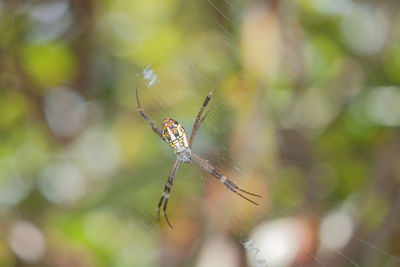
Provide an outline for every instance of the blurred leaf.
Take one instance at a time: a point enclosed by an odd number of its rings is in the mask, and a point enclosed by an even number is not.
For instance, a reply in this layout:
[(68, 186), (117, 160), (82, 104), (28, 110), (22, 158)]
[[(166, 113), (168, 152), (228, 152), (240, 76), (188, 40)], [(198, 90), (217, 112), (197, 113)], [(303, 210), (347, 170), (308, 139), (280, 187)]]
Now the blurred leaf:
[(0, 127), (3, 131), (17, 123), (20, 123), (26, 114), (27, 112), (27, 101), (19, 94), (14, 91), (5, 91), (0, 98)]
[(23, 49), (23, 63), (25, 69), (32, 79), (39, 87), (39, 94), (53, 86), (59, 86), (64, 82), (74, 78), (76, 71), (76, 62), (75, 57), (71, 50), (67, 46), (62, 43), (47, 43), (49, 44), (37, 45), (29, 45)]

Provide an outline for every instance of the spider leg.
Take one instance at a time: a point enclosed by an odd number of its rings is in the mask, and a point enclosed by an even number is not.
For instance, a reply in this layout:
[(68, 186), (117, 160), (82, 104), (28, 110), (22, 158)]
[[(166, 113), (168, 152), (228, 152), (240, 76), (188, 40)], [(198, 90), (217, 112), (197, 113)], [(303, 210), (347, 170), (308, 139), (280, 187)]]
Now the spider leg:
[(222, 72), (218, 77), (212, 88), (210, 92), (205, 99), (199, 111), (194, 124), (189, 142), (189, 146), (191, 149), (194, 138), (201, 124), (207, 116), (213, 107), (214, 105), (209, 109), (208, 110), (204, 116), (202, 118), (202, 114), (205, 108), (210, 100), (214, 90), (222, 74)]
[(173, 227), (169, 221), (166, 211), (169, 197), (171, 189), (173, 185), (174, 179), (176, 175), (178, 168), (180, 164), (180, 160), (178, 159), (177, 158), (170, 173), (166, 182), (162, 195), (158, 204), (158, 213), (157, 217), (159, 221), (160, 219), (160, 210), (163, 203), (164, 202), (163, 210), (164, 214), (164, 215), (169, 226), (173, 229)]
[(138, 109), (138, 111), (143, 118), (149, 123), (152, 128), (152, 129), (160, 138), (164, 140), (161, 129), (158, 128), (155, 124), (143, 111), (141, 107), (138, 95), (138, 91), (136, 88), (136, 94)]
[(200, 127), (201, 124), (205, 119), (208, 115), (215, 105), (215, 103), (213, 103), (211, 107), (207, 110), (206, 114), (201, 118), (199, 125)]
[(263, 197), (260, 195), (258, 195), (244, 190), (234, 183), (213, 167), (213, 166), (203, 159), (198, 155), (193, 152), (191, 152), (192, 156), (192, 161), (210, 173), (226, 186), (229, 189), (241, 197), (258, 206), (259, 204), (248, 198), (240, 193), (241, 192), (257, 197)]
[(168, 199), (167, 197), (164, 203), (163, 209), (166, 220), (168, 224), (171, 228), (172, 230), (173, 228), (173, 227), (169, 221), (166, 211), (167, 207)]

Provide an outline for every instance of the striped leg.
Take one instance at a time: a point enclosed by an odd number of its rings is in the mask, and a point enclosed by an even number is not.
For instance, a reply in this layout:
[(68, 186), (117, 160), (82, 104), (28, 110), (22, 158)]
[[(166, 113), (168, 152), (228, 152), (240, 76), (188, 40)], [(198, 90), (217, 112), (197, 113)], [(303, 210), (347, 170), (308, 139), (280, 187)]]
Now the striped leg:
[(191, 152), (192, 154), (192, 161), (213, 175), (229, 189), (241, 197), (258, 206), (258, 204), (252, 200), (244, 196), (239, 192), (241, 192), (257, 197), (262, 197), (262, 196), (246, 191), (242, 189), (226, 177), (223, 175), (210, 164), (203, 159), (195, 153)]
[(136, 94), (138, 109), (138, 111), (143, 118), (149, 123), (152, 128), (153, 131), (163, 140), (164, 140), (161, 129), (158, 128), (155, 124), (143, 111), (140, 105), (140, 103), (138, 95), (138, 91), (136, 88)]
[(173, 185), (174, 179), (176, 175), (178, 168), (180, 164), (180, 160), (178, 159), (176, 159), (176, 160), (166, 182), (163, 193), (158, 204), (158, 215), (157, 217), (159, 221), (160, 219), (160, 210), (163, 202), (164, 202), (163, 211), (167, 222), (169, 226), (173, 229), (173, 227), (170, 223), (166, 212), (168, 201), (171, 189)]
[(222, 74), (223, 73), (221, 73), (214, 84), (210, 92), (205, 99), (202, 106), (199, 111), (194, 124), (189, 142), (189, 146), (191, 149), (194, 138), (201, 124), (205, 119), (211, 110), (214, 106), (214, 104), (210, 107), (204, 116), (202, 118), (202, 114), (205, 108), (210, 100), (214, 90)]

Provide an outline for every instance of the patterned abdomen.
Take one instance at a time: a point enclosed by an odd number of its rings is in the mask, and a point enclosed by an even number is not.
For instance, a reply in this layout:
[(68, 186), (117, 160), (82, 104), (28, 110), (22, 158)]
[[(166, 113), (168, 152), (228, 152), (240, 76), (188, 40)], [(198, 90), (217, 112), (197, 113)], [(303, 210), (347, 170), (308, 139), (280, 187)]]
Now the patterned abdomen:
[(186, 132), (181, 124), (176, 121), (177, 120), (171, 119), (165, 119), (162, 121), (162, 125), (163, 135), (164, 139), (167, 143), (173, 149), (175, 153), (180, 153), (188, 148), (189, 148)]

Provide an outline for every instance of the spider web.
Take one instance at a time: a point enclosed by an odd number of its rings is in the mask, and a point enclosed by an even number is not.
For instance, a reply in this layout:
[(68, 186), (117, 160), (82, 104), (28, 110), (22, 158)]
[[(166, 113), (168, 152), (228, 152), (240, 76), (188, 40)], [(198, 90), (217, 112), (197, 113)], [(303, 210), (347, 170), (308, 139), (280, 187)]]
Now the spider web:
[[(231, 229), (232, 233), (243, 246), (248, 254), (248, 264), (256, 266), (276, 266), (289, 265), (294, 261), (298, 266), (311, 264), (326, 266), (341, 264), (348, 265), (363, 266), (370, 263), (372, 267), (380, 261), (395, 266), (400, 260), (398, 256), (389, 252), (383, 247), (374, 244), (374, 239), (358, 232), (362, 226), (356, 221), (358, 216), (357, 210), (361, 204), (359, 199), (353, 194), (341, 200), (322, 211), (309, 208), (307, 203), (301, 203), (298, 198), (292, 198), (280, 192), (276, 179), (268, 182), (270, 198), (275, 198), (283, 207), (278, 204), (276, 208), (261, 215), (255, 215), (246, 208), (238, 207), (237, 214), (224, 220), (225, 229)], [(217, 110), (204, 126), (204, 131), (215, 132), (214, 136), (210, 134), (206, 138), (214, 140), (211, 147), (220, 146), (219, 152), (212, 152), (210, 156), (219, 169), (233, 169), (235, 177), (249, 177), (251, 173), (243, 170), (246, 166), (241, 166), (240, 162), (232, 163), (229, 146), (220, 144), (215, 135), (231, 135), (230, 131), (223, 128), (219, 122), (223, 116), (221, 110)], [(307, 160), (296, 158), (296, 153), (307, 153), (307, 149), (302, 144), (297, 148), (290, 140), (282, 140), (279, 144), (286, 155), (281, 159), (282, 165), (298, 167), (307, 164)], [(221, 20), (230, 26), (235, 23), (213, 1), (207, 1), (221, 17), (215, 24), (216, 29), (227, 35), (222, 42), (231, 49), (237, 41), (238, 37), (221, 25)], [(332, 235), (327, 237), (329, 231), (336, 231), (334, 229), (347, 231), (347, 235), (335, 239)], [(230, 106), (225, 99), (214, 97), (213, 101), (217, 101), (217, 105)], [(232, 3), (226, 1), (222, 3), (225, 10), (236, 10)], [(396, 223), (381, 222), (395, 231), (400, 226)], [(304, 242), (316, 242), (315, 238), (320, 241), (319, 246), (313, 245), (301, 247)], [(212, 246), (219, 241), (209, 237), (209, 243), (205, 245), (204, 251), (207, 251), (207, 245)], [(241, 221), (247, 220), (251, 226), (244, 231)], [(287, 190), (297, 192), (296, 187), (286, 183)], [(224, 260), (212, 263), (216, 266), (223, 265)], [(226, 202), (219, 207), (220, 211), (224, 210)], [(251, 235), (244, 237), (243, 232), (252, 233)], [(205, 77), (194, 70), (194, 75)], [(250, 78), (243, 76), (241, 83)], [(211, 261), (203, 260), (209, 264), (204, 266), (211, 266)], [(216, 236), (222, 240), (224, 240), (224, 236)], [(285, 70), (281, 69), (282, 74), (286, 75)], [(200, 144), (203, 141), (200, 132)], [(307, 240), (311, 236), (313, 240)], [(224, 242), (218, 245), (224, 246)], [(285, 142), (290, 141), (288, 146)], [(229, 198), (228, 194), (223, 197)], [(303, 250), (300, 257), (299, 252)]]
[[(400, 124), (398, 107), (399, 91), (391, 72), (364, 78), (387, 60), (379, 57), (378, 62), (369, 62), (376, 56), (393, 50), (388, 25), (396, 19), (394, 1), (374, 8), (374, 4), (359, 4), (353, 1), (316, 1), (252, 3), (237, 1), (200, 1), (188, 4), (179, 1), (166, 3), (159, 1), (146, 5), (127, 0), (101, 1), (90, 7), (61, 0), (54, 4), (37, 1), (18, 2), (8, 20), (8, 27), (1, 49), (7, 52), (10, 39), (27, 46), (25, 70), (33, 72), (40, 67), (29, 66), (29, 60), (35, 59), (33, 66), (45, 66), (49, 50), (69, 64), (65, 46), (45, 47), (60, 41), (67, 43), (79, 34), (72, 29), (76, 19), (91, 30), (99, 52), (86, 61), (95, 63), (81, 66), (88, 50), (75, 50), (84, 78), (56, 83), (46, 80), (53, 88), (47, 92), (36, 92), (27, 84), (21, 92), (29, 102), (43, 103), (43, 121), (55, 137), (55, 142), (37, 126), (37, 131), (24, 128), (26, 135), (15, 135), (16, 151), (0, 160), (1, 181), (1, 224), (7, 226), (0, 247), (6, 247), (5, 258), (12, 264), (14, 255), (24, 262), (60, 262), (76, 256), (89, 266), (164, 266), (397, 266), (399, 262), (399, 214), (398, 169), (394, 167), (399, 157), (398, 142), (392, 129)], [(168, 211), (174, 230), (168, 229), (163, 218), (157, 223), (155, 207), (175, 157), (169, 147), (158, 138), (136, 112), (135, 88), (138, 88), (143, 109), (157, 124), (166, 117), (176, 118), (184, 126), (189, 135), (197, 112), (220, 72), (222, 76), (209, 105), (216, 104), (201, 127), (194, 141), (193, 150), (246, 190), (264, 195), (256, 207), (231, 193), (214, 178), (192, 164), (180, 166), (171, 195)], [(19, 18), (25, 14), (34, 22), (27, 32), (19, 32)], [(328, 37), (320, 27), (340, 37), (341, 41)], [(371, 39), (365, 24), (380, 34)], [(3, 20), (8, 3), (0, 3)], [(264, 51), (253, 45), (261, 41), (268, 50)], [(164, 16), (171, 18), (172, 26), (166, 27)], [(28, 236), (34, 246), (22, 246)], [(34, 55), (44, 50), (43, 61)], [(1, 86), (13, 84), (4, 79)], [(2, 150), (13, 149), (2, 144)], [(296, 55), (303, 51), (305, 59)], [(58, 108), (67, 102), (65, 110)], [(367, 162), (374, 167), (364, 168)]]

